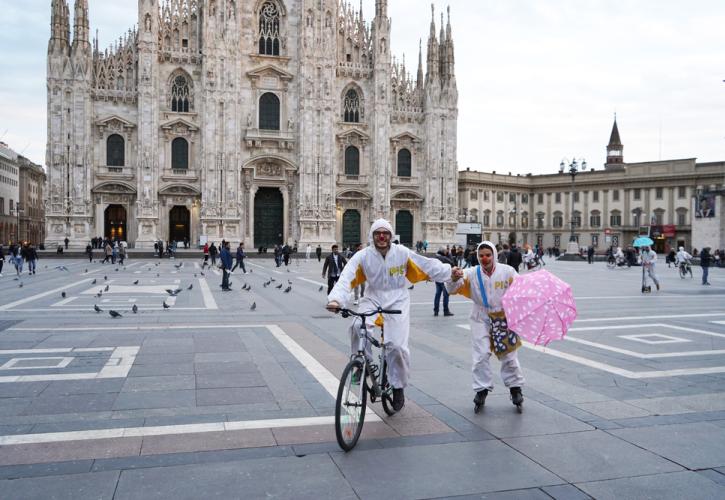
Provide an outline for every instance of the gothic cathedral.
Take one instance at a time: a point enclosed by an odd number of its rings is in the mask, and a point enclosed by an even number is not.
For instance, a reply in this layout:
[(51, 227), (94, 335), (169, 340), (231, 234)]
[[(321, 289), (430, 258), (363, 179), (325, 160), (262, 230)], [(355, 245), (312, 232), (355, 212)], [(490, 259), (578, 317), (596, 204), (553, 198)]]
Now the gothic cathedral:
[(432, 246), (453, 241), (457, 216), (457, 94), (450, 18), (437, 34), (435, 19), (431, 20), (424, 77), (422, 43), (415, 75), (391, 56), (391, 21), (387, 15), (387, 0), (376, 0), (374, 20), (366, 23), (360, 10), (338, 0), (138, 0), (138, 24), (105, 51), (89, 38), (88, 0), (75, 0), (72, 38), (67, 0), (52, 0), (51, 36), (48, 49), (47, 219), (47, 244), (56, 245), (68, 237), (72, 246), (83, 248), (93, 236), (117, 237), (136, 248), (150, 248), (156, 240), (244, 241), (248, 249), (297, 240), (299, 247), (366, 242), (369, 223), (380, 216), (390, 219), (403, 245), (426, 239)]

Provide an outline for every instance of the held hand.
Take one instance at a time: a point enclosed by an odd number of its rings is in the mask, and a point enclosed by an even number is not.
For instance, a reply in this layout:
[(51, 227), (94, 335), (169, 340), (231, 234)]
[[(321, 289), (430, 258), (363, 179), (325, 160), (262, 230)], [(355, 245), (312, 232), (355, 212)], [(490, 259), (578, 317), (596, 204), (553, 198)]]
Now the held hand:
[(326, 306), (327, 310), (335, 313), (339, 312), (340, 307), (339, 303), (335, 301), (330, 301)]
[(458, 266), (452, 268), (451, 275), (451, 280), (454, 282), (463, 277), (463, 272)]

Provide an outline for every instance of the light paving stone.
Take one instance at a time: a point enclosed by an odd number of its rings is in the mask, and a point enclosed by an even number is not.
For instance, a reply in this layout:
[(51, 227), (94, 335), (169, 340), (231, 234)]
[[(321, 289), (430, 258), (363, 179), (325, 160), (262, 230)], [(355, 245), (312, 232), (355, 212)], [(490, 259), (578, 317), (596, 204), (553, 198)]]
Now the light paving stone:
[(633, 429), (623, 429), (607, 431), (611, 434), (658, 454), (690, 469), (712, 468), (725, 466), (725, 433), (722, 428), (706, 422), (698, 423), (665, 425)]
[(516, 490), (470, 495), (467, 495), (451, 497), (443, 497), (436, 500), (479, 500), (483, 499), (488, 500), (551, 500), (551, 497), (538, 488), (534, 488), (530, 489)]
[(713, 393), (709, 394), (685, 395), (679, 396), (628, 400), (627, 403), (644, 409), (650, 411), (650, 413), (662, 415), (694, 412), (715, 411), (725, 410), (725, 393)]
[(214, 495), (220, 498), (272, 498), (289, 499), (312, 498), (323, 500), (345, 500), (358, 498), (327, 455), (314, 455), (301, 458), (291, 457), (196, 465), (167, 467), (141, 470), (123, 471), (119, 481), (114, 500), (135, 500), (142, 497), (146, 499), (196, 499), (208, 497), (212, 484)]
[(573, 483), (584, 481), (603, 480), (638, 475), (680, 471), (681, 467), (650, 452), (628, 443), (601, 431), (582, 432), (504, 439), (506, 443), (567, 481)]
[(109, 500), (113, 498), (116, 485), (120, 472), (116, 471), (94, 473), (74, 474), (36, 478), (28, 478), (0, 481), (0, 498), (11, 499), (15, 498), (27, 500), (45, 500), (49, 499), (58, 500)]
[(710, 480), (694, 472), (685, 471), (666, 474), (662, 474), (625, 478), (595, 482), (589, 482), (577, 484), (578, 487), (598, 500), (619, 500), (625, 498), (649, 498), (661, 500), (679, 500), (683, 499), (694, 500), (707, 500), (725, 497), (725, 487)]
[(192, 432), (180, 435), (165, 435), (144, 437), (141, 451), (142, 455), (219, 450), (245, 448), (254, 448), (270, 446), (276, 446), (276, 440), (269, 429), (254, 429), (250, 430), (196, 433)]
[[(336, 442), (335, 429), (333, 425), (318, 426), (283, 427), (271, 429), (278, 445), (290, 445), (308, 443), (331, 442)], [(381, 422), (368, 422), (364, 424), (360, 440), (391, 438), (400, 436), (391, 427)]]
[(51, 443), (14, 445), (3, 446), (0, 455), (0, 465), (12, 465), (56, 462), (113, 457), (136, 456), (140, 453), (142, 438), (109, 438), (107, 439), (55, 442)]
[(522, 489), (549, 485), (562, 484), (562, 480), (527, 458), (498, 441), (484, 441), (473, 443), (455, 443), (439, 445), (406, 447), (333, 454), (333, 458), (349, 482), (361, 498), (376, 498), (382, 490), (388, 498), (430, 498), (493, 492), (509, 489)]
[(647, 410), (628, 404), (625, 402), (609, 400), (604, 402), (582, 403), (577, 403), (576, 406), (587, 412), (591, 413), (605, 419), (621, 419), (650, 416), (650, 414)]
[(432, 416), (419, 418), (407, 418), (403, 417), (399, 418), (392, 417), (386, 420), (387, 424), (402, 436), (408, 436), (443, 433), (455, 432), (444, 423)]
[(546, 486), (541, 488), (546, 494), (551, 496), (554, 500), (590, 500), (591, 497), (576, 487), (577, 486), (566, 484), (568, 485)]

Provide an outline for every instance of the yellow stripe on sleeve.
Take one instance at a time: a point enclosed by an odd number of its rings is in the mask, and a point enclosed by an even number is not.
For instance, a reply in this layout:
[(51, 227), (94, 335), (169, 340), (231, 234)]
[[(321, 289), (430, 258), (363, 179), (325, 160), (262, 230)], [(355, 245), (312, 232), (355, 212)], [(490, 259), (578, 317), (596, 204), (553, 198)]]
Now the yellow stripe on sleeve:
[(358, 266), (356, 270), (355, 276), (350, 285), (353, 290), (355, 288), (366, 282), (366, 276), (363, 270), (361, 265), (358, 264)]
[(410, 283), (414, 283), (422, 281), (429, 280), (429, 276), (421, 269), (416, 265), (412, 259), (408, 258), (406, 268), (406, 277)]
[(463, 285), (453, 292), (450, 294), (453, 295), (459, 294), (471, 299), (472, 299), (471, 294), (470, 281), (466, 278), (464, 278), (464, 280)]

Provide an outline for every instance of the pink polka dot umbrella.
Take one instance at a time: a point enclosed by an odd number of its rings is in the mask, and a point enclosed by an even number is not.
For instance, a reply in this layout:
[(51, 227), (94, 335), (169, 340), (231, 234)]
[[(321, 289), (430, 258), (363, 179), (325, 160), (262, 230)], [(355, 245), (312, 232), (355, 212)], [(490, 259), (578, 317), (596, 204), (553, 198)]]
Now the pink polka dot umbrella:
[(570, 285), (545, 270), (541, 270), (518, 276), (510, 286), (503, 298), (502, 302), (509, 329), (515, 332), (523, 338), (535, 344), (547, 344), (553, 340), (562, 339), (578, 315)]

